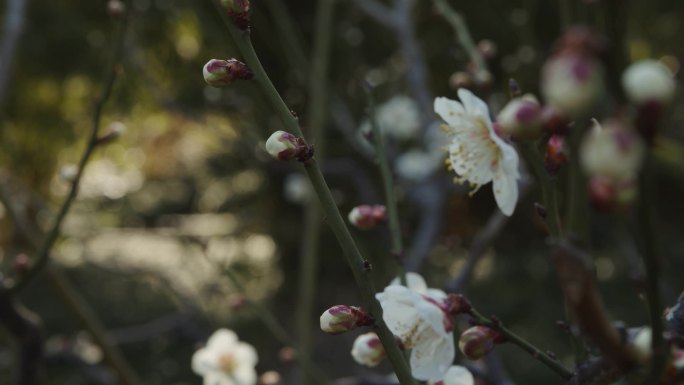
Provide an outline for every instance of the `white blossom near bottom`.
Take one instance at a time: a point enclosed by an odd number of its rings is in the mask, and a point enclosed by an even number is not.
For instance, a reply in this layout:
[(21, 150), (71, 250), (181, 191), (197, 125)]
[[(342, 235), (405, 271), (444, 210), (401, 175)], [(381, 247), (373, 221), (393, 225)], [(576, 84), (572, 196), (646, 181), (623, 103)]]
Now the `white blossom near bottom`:
[(251, 345), (239, 341), (235, 333), (227, 329), (218, 329), (209, 339), (206, 346), (196, 351), (192, 358), (192, 368), (194, 372), (204, 378), (203, 385), (256, 385), (257, 377), (255, 366), (258, 360), (256, 351)]
[(383, 318), (391, 332), (399, 338), (404, 348), (411, 350), (409, 362), (412, 374), (416, 379), (424, 381), (437, 381), (443, 378), (452, 364), (455, 354), (454, 340), (452, 334), (453, 326), (452, 321), (444, 305), (446, 294), (440, 290), (428, 289), (423, 278), (416, 274), (407, 274), (408, 287), (400, 285), (397, 278), (382, 292), (375, 295), (383, 308)]
[(495, 131), (489, 113), (488, 105), (466, 89), (459, 89), (458, 94), (460, 102), (443, 97), (436, 98), (434, 102), (434, 110), (447, 123), (443, 127), (450, 140), (448, 147), (450, 166), (457, 175), (457, 182), (467, 182), (474, 186), (473, 194), (482, 185), (492, 182), (495, 199), (498, 206), (503, 213), (508, 216), (512, 215), (518, 199), (518, 188), (517, 181), (520, 177), (518, 167), (519, 157), (513, 146), (501, 139)]
[(443, 379), (435, 382), (430, 381), (426, 385), (474, 385), (475, 381), (473, 376), (468, 369), (462, 366), (453, 365), (449, 368)]

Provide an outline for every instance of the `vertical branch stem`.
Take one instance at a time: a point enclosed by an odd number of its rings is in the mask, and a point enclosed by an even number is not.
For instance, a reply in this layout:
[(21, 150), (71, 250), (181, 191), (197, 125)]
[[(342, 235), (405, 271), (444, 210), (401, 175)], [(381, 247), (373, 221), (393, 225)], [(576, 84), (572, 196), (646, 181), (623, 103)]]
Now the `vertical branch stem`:
[[(315, 38), (310, 81), (308, 115), (308, 130), (311, 140), (315, 142), (316, 156), (321, 159), (325, 150), (325, 127), (328, 115), (328, 72), (330, 57), (334, 8), (335, 0), (319, 0), (315, 24)], [(299, 303), (297, 336), (299, 337), (299, 350), (304, 357), (311, 357), (313, 348), (312, 333), (316, 328), (312, 321), (316, 318), (313, 315), (317, 289), (318, 254), (320, 241), (322, 216), (320, 205), (312, 199), (307, 203), (304, 221), (304, 231), (302, 235), (302, 249), (300, 257), (300, 264), (301, 278), (299, 288)], [(307, 371), (308, 360), (301, 360), (302, 371)], [(302, 378), (303, 385), (308, 383), (306, 378)]]
[[(339, 211), (315, 158), (312, 158), (303, 164), (306, 171), (323, 208), (324, 213), (332, 230), (339, 242), (345, 257), (357, 283), (364, 303), (375, 320), (374, 328), (382, 342), (389, 359), (401, 384), (406, 385), (414, 383), (409, 367), (395, 341), (394, 336), (388, 328), (382, 317), (382, 309), (379, 303), (375, 298), (375, 290), (367, 269), (364, 268), (365, 262), (348, 229)], [(229, 29), (236, 44), (241, 52), (246, 63), (254, 73), (255, 79), (272, 104), (286, 130), (298, 136), (304, 137), (297, 122), (273, 85), (260, 62), (252, 45), (249, 33), (242, 31), (231, 25)]]

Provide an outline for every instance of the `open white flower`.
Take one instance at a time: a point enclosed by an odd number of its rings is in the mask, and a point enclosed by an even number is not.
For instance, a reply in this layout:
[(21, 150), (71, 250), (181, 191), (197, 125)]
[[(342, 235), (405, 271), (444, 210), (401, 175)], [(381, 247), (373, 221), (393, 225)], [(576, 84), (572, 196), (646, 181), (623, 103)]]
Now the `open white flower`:
[(428, 382), (428, 385), (474, 385), (475, 381), (473, 376), (467, 368), (460, 366), (455, 365), (450, 367), (442, 380), (434, 382)]
[(408, 274), (407, 279), (409, 287), (401, 286), (398, 280), (393, 281), (383, 292), (376, 295), (383, 309), (383, 318), (391, 332), (399, 338), (406, 349), (411, 349), (410, 364), (412, 374), (416, 379), (424, 381), (430, 380), (435, 381), (442, 379), (452, 363), (455, 355), (454, 341), (452, 335), (453, 325), (450, 317), (442, 305), (446, 296), (444, 292), (434, 289), (428, 289), (422, 277), (416, 274)]
[(218, 329), (209, 339), (206, 346), (196, 351), (192, 358), (192, 369), (197, 374), (203, 376), (205, 385), (255, 385), (257, 378), (255, 367), (258, 359), (256, 351), (251, 345), (239, 341), (235, 333), (226, 329)]
[(521, 178), (518, 170), (519, 156), (513, 147), (498, 136), (494, 129), (487, 104), (466, 89), (459, 89), (458, 93), (461, 103), (444, 97), (437, 97), (434, 102), (434, 110), (447, 124), (443, 126), (450, 139), (448, 149), (450, 165), (458, 176), (456, 180), (460, 183), (466, 181), (475, 186), (473, 193), (483, 185), (493, 181), (494, 195), (498, 206), (504, 214), (510, 216), (514, 211), (518, 198), (518, 190), (517, 179)]

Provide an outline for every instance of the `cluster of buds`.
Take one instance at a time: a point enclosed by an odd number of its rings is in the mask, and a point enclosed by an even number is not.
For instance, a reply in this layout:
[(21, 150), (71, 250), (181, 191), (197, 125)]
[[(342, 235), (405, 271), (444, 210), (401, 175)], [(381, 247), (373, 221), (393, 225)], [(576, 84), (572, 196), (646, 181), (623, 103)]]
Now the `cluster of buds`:
[(596, 120), (593, 126), (584, 139), (580, 148), (580, 159), (582, 167), (590, 179), (589, 184), (592, 202), (597, 209), (608, 211), (629, 205), (636, 195), (636, 182), (644, 157), (645, 147), (642, 140), (632, 128), (616, 120), (605, 122), (603, 128)]
[(382, 205), (361, 205), (355, 207), (349, 212), (348, 217), (349, 222), (354, 226), (360, 229), (370, 229), (385, 221), (387, 217), (386, 211), (386, 207)]
[(307, 144), (304, 139), (284, 131), (275, 131), (267, 140), (265, 146), (267, 152), (274, 158), (283, 161), (287, 161), (295, 159), (301, 162), (307, 162), (313, 155), (313, 147)]
[(253, 74), (247, 65), (235, 59), (222, 60), (220, 59), (211, 59), (204, 65), (203, 72), (204, 79), (208, 85), (215, 87), (225, 87), (230, 85), (237, 80), (249, 80), (253, 78)]
[(357, 337), (352, 346), (351, 355), (356, 362), (367, 367), (375, 367), (384, 359), (386, 354), (381, 342), (377, 334), (373, 332), (368, 332)]
[(343, 305), (336, 305), (326, 310), (320, 317), (320, 329), (326, 333), (334, 335), (341, 334), (361, 326), (369, 326), (373, 324), (373, 317), (363, 309), (358, 307)]
[(226, 8), (229, 17), (235, 25), (235, 26), (244, 31), (249, 29), (250, 23), (249, 13), (250, 11), (250, 0), (221, 0), (222, 5)]
[(505, 342), (505, 340), (500, 333), (486, 326), (473, 326), (462, 333), (459, 338), (459, 350), (463, 353), (465, 357), (471, 360), (476, 360), (483, 357), (494, 349), (495, 345)]
[(602, 49), (602, 43), (591, 30), (580, 27), (576, 27), (567, 31), (556, 44), (555, 52), (546, 62), (542, 70), (541, 89), (547, 103), (555, 107), (565, 115), (573, 118), (582, 117), (591, 111), (600, 100), (605, 91), (603, 68), (597, 57)]

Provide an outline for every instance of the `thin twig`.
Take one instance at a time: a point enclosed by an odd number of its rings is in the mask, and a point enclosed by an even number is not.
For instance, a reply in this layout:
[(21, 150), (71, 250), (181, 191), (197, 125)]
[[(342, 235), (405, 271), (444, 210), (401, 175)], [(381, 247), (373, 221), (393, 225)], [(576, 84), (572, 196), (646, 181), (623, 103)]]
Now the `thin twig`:
[(403, 285), (407, 285), (406, 276), (406, 269), (403, 260), (403, 255), (404, 251), (396, 197), (394, 190), (394, 184), (391, 171), (387, 159), (385, 148), (384, 134), (378, 124), (375, 114), (375, 103), (372, 89), (368, 88), (367, 93), (369, 109), (369, 118), (371, 123), (373, 140), (375, 145), (376, 161), (379, 167), (381, 173), (385, 196), (385, 203), (387, 211), (391, 241), (392, 245), (390, 251), (393, 257), (397, 260), (399, 267), (399, 274), (400, 280)]
[[(309, 136), (315, 143), (316, 155), (321, 163), (325, 147), (325, 127), (328, 116), (328, 76), (335, 5), (335, 0), (318, 0), (315, 25), (315, 40), (312, 55), (312, 68), (309, 81), (309, 103), (307, 111), (308, 115), (307, 123)], [(314, 306), (317, 292), (318, 260), (319, 246), (323, 220), (320, 205), (314, 199), (310, 199), (307, 203), (304, 221), (304, 230), (302, 234), (302, 246), (300, 258), (300, 274), (297, 335), (299, 339), (299, 352), (305, 357), (312, 357), (313, 344), (312, 339), (313, 331), (317, 329), (314, 324)], [(302, 371), (308, 371), (309, 360), (300, 360)], [(305, 385), (309, 383), (307, 378), (302, 378), (301, 383)]]
[(513, 343), (521, 348), (531, 355), (531, 356), (544, 364), (554, 371), (564, 379), (567, 380), (573, 376), (573, 372), (561, 364), (556, 358), (552, 357), (502, 325), (500, 321), (491, 319), (480, 314), (476, 309), (472, 308), (468, 313), (470, 315), (479, 323), (496, 331), (502, 335), (505, 339), (505, 341)]
[(107, 101), (111, 95), (114, 84), (119, 72), (120, 60), (122, 55), (124, 39), (126, 30), (126, 18), (122, 17), (117, 26), (116, 36), (114, 40), (112, 58), (107, 70), (104, 86), (101, 94), (95, 103), (90, 134), (87, 140), (86, 147), (78, 163), (77, 172), (71, 184), (69, 191), (41, 245), (35, 255), (35, 262), (15, 285), (8, 289), (13, 292), (19, 292), (30, 283), (47, 263), (49, 259), (50, 251), (59, 235), (61, 226), (78, 194), (80, 182), (86, 166), (99, 143), (98, 138), (102, 112)]

